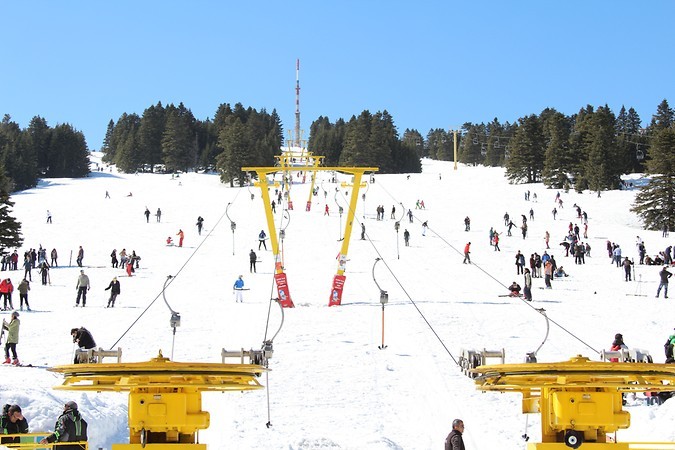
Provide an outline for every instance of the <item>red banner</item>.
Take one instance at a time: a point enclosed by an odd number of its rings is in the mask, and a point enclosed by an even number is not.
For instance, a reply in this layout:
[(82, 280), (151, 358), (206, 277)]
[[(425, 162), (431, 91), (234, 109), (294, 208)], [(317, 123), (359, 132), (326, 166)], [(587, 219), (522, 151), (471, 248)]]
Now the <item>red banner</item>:
[(335, 275), (333, 281), (330, 299), (329, 300), (329, 306), (339, 306), (341, 303), (341, 299), (346, 278), (346, 276), (342, 275)]
[(293, 308), (294, 304), (291, 298), (287, 282), (286, 273), (278, 273), (274, 275), (274, 276), (277, 287), (278, 295), (279, 300), (282, 307), (286, 307)]

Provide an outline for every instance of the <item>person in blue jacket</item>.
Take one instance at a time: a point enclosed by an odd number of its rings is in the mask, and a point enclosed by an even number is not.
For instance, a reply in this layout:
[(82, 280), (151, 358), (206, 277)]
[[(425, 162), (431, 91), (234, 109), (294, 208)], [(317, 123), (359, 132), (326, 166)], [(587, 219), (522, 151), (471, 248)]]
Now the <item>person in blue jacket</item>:
[(244, 288), (244, 282), (243, 277), (241, 274), (235, 282), (233, 288), (236, 295), (235, 296), (235, 301), (238, 302), (243, 302), (243, 296), (242, 292)]

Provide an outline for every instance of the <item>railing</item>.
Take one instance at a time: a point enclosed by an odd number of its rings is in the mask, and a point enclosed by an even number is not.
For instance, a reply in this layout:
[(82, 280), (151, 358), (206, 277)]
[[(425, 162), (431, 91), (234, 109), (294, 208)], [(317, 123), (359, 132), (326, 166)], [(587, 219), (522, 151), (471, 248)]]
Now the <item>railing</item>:
[(48, 436), (52, 433), (50, 432), (43, 432), (39, 433), (13, 434), (0, 435), (0, 440), (3, 440), (13, 438), (19, 438), (21, 442), (15, 443), (4, 443), (0, 444), (0, 447), (13, 449), (32, 450), (40, 450), (51, 449), (58, 450), (65, 445), (80, 445), (84, 450), (88, 450), (88, 444), (86, 441), (72, 442), (58, 442), (43, 444), (39, 441)]

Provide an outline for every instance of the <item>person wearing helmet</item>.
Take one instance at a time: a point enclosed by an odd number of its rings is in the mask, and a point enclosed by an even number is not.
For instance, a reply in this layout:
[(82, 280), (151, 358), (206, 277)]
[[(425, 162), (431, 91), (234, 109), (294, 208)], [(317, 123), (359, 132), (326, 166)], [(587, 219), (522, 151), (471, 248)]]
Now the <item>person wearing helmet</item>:
[[(81, 417), (77, 403), (73, 401), (69, 401), (64, 406), (63, 412), (58, 418), (55, 425), (55, 431), (40, 441), (40, 444), (44, 444), (57, 442), (61, 443), (66, 442), (87, 442), (87, 422)], [(75, 444), (71, 445), (57, 445), (58, 450), (85, 450), (85, 444)]]
[[(621, 333), (617, 333), (610, 349), (610, 350), (614, 351), (618, 351), (622, 349), (626, 349), (628, 348), (624, 342), (623, 337)], [(611, 358), (610, 361), (613, 362), (619, 362), (619, 358)]]

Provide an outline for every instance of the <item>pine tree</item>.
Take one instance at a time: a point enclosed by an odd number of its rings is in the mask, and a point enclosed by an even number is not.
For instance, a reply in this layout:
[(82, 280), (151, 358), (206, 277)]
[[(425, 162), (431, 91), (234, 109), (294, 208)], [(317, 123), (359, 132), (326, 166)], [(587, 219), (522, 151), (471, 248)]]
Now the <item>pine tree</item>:
[(114, 161), (115, 155), (115, 147), (113, 139), (115, 126), (115, 122), (111, 119), (108, 124), (106, 132), (101, 150), (104, 154), (102, 161), (105, 162), (110, 163)]
[(646, 229), (659, 230), (666, 226), (671, 230), (675, 225), (675, 130), (673, 126), (665, 127), (657, 122), (652, 122), (653, 130), (651, 136), (647, 164), (646, 162), (647, 171), (651, 176), (650, 182), (637, 193), (632, 209), (641, 219)]
[(141, 119), (138, 129), (138, 151), (139, 155), (138, 164), (147, 164), (154, 165), (162, 163), (162, 141), (165, 128), (166, 117), (164, 108), (160, 101), (159, 103), (151, 106), (145, 110)]
[(0, 161), (0, 254), (7, 254), (9, 249), (21, 247), (23, 240), (21, 233), (21, 224), (11, 215), (14, 204), (10, 199), (11, 185), (10, 181), (6, 175), (4, 167)]
[(196, 159), (196, 150), (194, 144), (194, 134), (193, 130), (194, 122), (194, 118), (191, 113), (181, 102), (177, 108), (170, 104), (167, 108), (167, 118), (162, 140), (162, 150), (164, 163), (169, 171), (174, 171), (178, 170), (187, 171), (189, 167), (193, 167)]
[(48, 177), (70, 177), (74, 178), (86, 176), (89, 172), (89, 153), (83, 133), (76, 130), (69, 124), (61, 124), (52, 129), (52, 136), (50, 139)]
[(372, 115), (365, 109), (357, 119), (354, 115), (347, 124), (344, 139), (344, 145), (339, 162), (339, 166), (367, 166), (371, 153), (369, 146), (370, 129), (372, 122)]
[(508, 160), (506, 162), (506, 175), (509, 180), (513, 182), (521, 182), (532, 183), (540, 181), (541, 174), (544, 167), (544, 158), (545, 148), (544, 137), (541, 123), (538, 117), (534, 115), (530, 115), (523, 118), (519, 119), (519, 126), (514, 136), (509, 145), (510, 151)]
[(563, 114), (552, 109), (547, 108), (539, 115), (542, 121), (544, 137), (546, 144), (544, 163), (544, 167), (542, 173), (542, 180), (546, 186), (558, 189), (564, 188), (569, 182), (568, 174), (573, 171), (574, 161), (570, 153), (569, 144), (569, 140), (571, 129), (571, 119)]
[(606, 105), (597, 109), (590, 119), (591, 129), (585, 144), (586, 152), (586, 159), (584, 167), (584, 177), (588, 182), (588, 188), (597, 192), (599, 197), (601, 191), (618, 187), (623, 167), (619, 157), (615, 140), (615, 117), (607, 105)]
[(219, 137), (219, 144), (224, 150), (216, 159), (216, 166), (221, 174), (221, 181), (234, 187), (234, 182), (238, 181), (239, 186), (243, 186), (246, 180), (246, 175), (240, 168), (247, 166), (249, 151), (249, 142), (246, 133), (246, 127), (241, 121), (239, 117), (233, 115), (228, 120)]

